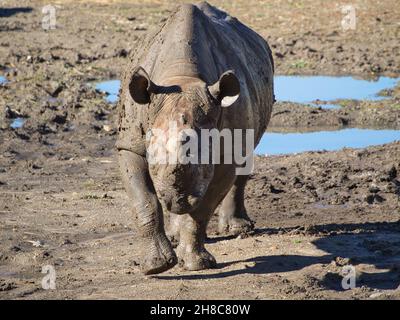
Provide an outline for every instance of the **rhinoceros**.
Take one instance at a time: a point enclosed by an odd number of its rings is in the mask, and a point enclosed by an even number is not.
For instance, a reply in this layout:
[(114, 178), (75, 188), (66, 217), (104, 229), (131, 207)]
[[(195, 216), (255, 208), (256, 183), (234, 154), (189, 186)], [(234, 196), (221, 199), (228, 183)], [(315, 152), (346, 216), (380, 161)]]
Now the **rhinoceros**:
[[(167, 137), (164, 147), (171, 151), (179, 151), (185, 143), (170, 143), (167, 131), (168, 123), (175, 121), (179, 129), (190, 129), (195, 132), (207, 129), (225, 130), (232, 131), (237, 129), (252, 130), (254, 138), (253, 145), (258, 143), (269, 122), (274, 101), (273, 84), (274, 65), (270, 48), (262, 37), (235, 18), (205, 2), (196, 5), (186, 4), (180, 5), (161, 26), (141, 40), (130, 58), (130, 63), (123, 77), (118, 104), (119, 116), (119, 136), (116, 144), (123, 183), (136, 218), (138, 232), (146, 247), (144, 256), (140, 264), (143, 274), (153, 274), (166, 271), (178, 263), (186, 270), (198, 270), (216, 267), (216, 260), (205, 248), (206, 230), (210, 218), (219, 205), (219, 231), (235, 235), (251, 230), (254, 226), (247, 214), (244, 203), (244, 190), (249, 174), (237, 174), (236, 168), (243, 165), (236, 162), (182, 163), (149, 163), (148, 152), (152, 144), (151, 136), (155, 128), (165, 133)], [(179, 241), (175, 252), (164, 226), (164, 216), (170, 216), (170, 237)], [(221, 147), (221, 157), (232, 151)]]

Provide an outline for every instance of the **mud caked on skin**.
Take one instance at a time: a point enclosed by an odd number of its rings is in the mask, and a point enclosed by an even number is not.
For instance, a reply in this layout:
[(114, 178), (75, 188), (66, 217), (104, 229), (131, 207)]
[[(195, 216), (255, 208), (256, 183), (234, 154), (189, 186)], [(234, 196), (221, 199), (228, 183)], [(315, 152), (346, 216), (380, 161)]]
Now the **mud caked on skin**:
[[(167, 19), (163, 26), (149, 35), (137, 46), (123, 80), (118, 105), (120, 114), (118, 148), (122, 177), (138, 222), (138, 229), (147, 246), (147, 254), (141, 264), (144, 274), (158, 273), (173, 267), (178, 261), (187, 270), (199, 270), (216, 266), (215, 258), (204, 248), (207, 224), (214, 210), (222, 202), (219, 214), (219, 231), (235, 234), (251, 230), (253, 226), (244, 207), (244, 188), (252, 167), (252, 156), (254, 147), (260, 140), (269, 121), (274, 101), (273, 86), (273, 61), (270, 48), (263, 38), (234, 18), (206, 3), (195, 5), (183, 4)], [(164, 229), (164, 215), (169, 217), (169, 236), (179, 243), (175, 253)], [(224, 133), (216, 138), (205, 137), (204, 132)], [(176, 158), (160, 157), (159, 154), (180, 155), (181, 162)], [(211, 142), (222, 139), (225, 143), (219, 143), (217, 149)], [(176, 126), (175, 131), (169, 130), (171, 122)], [(161, 143), (154, 136), (163, 137)]]

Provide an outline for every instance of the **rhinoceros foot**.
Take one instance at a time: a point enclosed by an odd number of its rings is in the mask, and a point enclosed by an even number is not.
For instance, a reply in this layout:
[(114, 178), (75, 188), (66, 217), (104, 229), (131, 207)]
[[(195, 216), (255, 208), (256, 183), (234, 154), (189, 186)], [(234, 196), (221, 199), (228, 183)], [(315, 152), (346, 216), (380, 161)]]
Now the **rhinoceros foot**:
[(179, 260), (179, 266), (183, 267), (185, 270), (194, 271), (213, 268), (217, 266), (216, 260), (207, 250), (203, 248), (199, 250), (185, 251), (182, 247), (178, 247), (177, 252)]
[(159, 240), (155, 240), (154, 242), (146, 253), (146, 256), (142, 262), (141, 265), (142, 272), (146, 275), (155, 274), (163, 272), (175, 266), (179, 262), (176, 255), (167, 239), (164, 239), (164, 241)]
[(222, 234), (226, 234), (236, 236), (247, 233), (251, 232), (254, 228), (254, 223), (247, 217), (230, 217), (230, 218), (226, 220), (220, 221), (219, 226), (219, 233)]

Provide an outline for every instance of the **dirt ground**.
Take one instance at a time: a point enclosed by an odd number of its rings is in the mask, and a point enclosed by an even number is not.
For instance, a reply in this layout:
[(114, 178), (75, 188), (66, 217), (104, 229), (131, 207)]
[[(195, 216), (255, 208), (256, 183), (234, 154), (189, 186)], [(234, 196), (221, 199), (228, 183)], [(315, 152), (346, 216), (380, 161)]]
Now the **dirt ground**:
[[(52, 1), (56, 5), (57, 29), (45, 31), (41, 26), (43, 7), (48, 1), (32, 1), (2, 0), (0, 10), (0, 72), (9, 82), (0, 86), (0, 299), (98, 299), (102, 298), (175, 299), (400, 299), (400, 142), (358, 150), (346, 149), (335, 152), (313, 152), (284, 156), (257, 157), (254, 172), (246, 189), (246, 206), (256, 225), (255, 233), (234, 238), (216, 233), (216, 217), (211, 222), (207, 246), (219, 262), (217, 269), (189, 273), (176, 267), (157, 276), (147, 277), (139, 273), (139, 257), (144, 254), (140, 240), (136, 235), (133, 216), (120, 180), (114, 147), (116, 136), (116, 106), (105, 102), (104, 94), (96, 91), (90, 83), (106, 79), (118, 79), (138, 38), (167, 17), (177, 1)], [(400, 72), (400, 10), (396, 0), (381, 1), (353, 1), (357, 14), (356, 30), (342, 31), (340, 6), (349, 1), (240, 1), (210, 1), (240, 19), (265, 37), (273, 49), (277, 74), (357, 75), (368, 79), (382, 75), (399, 77)], [(382, 101), (340, 101), (341, 110), (327, 110), (280, 102), (276, 104), (270, 128), (275, 131), (334, 129), (349, 127), (400, 129), (400, 86), (385, 93), (389, 99)], [(56, 290), (42, 290), (42, 268), (51, 264), (56, 270)], [(342, 289), (343, 266), (354, 265), (356, 272), (356, 289)], [(27, 120), (22, 128), (12, 129), (9, 124), (18, 116)]]

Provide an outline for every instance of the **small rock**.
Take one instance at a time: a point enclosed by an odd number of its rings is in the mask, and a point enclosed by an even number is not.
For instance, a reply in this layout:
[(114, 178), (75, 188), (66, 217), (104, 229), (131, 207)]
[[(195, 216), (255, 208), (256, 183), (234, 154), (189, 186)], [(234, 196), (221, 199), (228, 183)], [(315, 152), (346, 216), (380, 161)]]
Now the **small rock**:
[(373, 298), (377, 298), (383, 295), (385, 293), (381, 292), (377, 292), (372, 294), (371, 293), (370, 298), (375, 299)]
[(6, 106), (5, 109), (5, 117), (8, 119), (13, 119), (17, 118), (22, 117), (24, 116), (18, 111), (13, 110), (8, 106)]
[(147, 27), (145, 25), (141, 24), (134, 27), (135, 32), (136, 31), (143, 31), (147, 30)]
[(131, 265), (134, 266), (139, 266), (140, 265), (136, 260), (132, 260)]
[(112, 131), (112, 127), (109, 125), (103, 125), (103, 130), (107, 132), (108, 132)]
[(17, 252), (21, 251), (21, 248), (17, 246), (12, 246), (10, 249), (10, 251)]
[(73, 243), (69, 240), (69, 239), (65, 239), (62, 243), (62, 245), (69, 245)]
[(379, 192), (380, 190), (381, 189), (377, 186), (373, 184), (372, 184), (369, 189), (369, 190), (371, 193), (375, 193), (375, 194)]
[(3, 292), (12, 290), (18, 287), (14, 284), (16, 283), (10, 282), (1, 282), (0, 285), (0, 292)]
[(335, 265), (338, 266), (344, 266), (349, 265), (350, 261), (350, 259), (349, 258), (337, 257), (335, 259)]
[(43, 247), (44, 243), (43, 241), (39, 240), (38, 241), (28, 240), (27, 242), (31, 243), (34, 247)]
[(126, 57), (130, 54), (129, 53), (126, 49), (122, 49), (118, 51), (117, 56), (122, 57)]
[(51, 125), (46, 123), (39, 124), (37, 129), (39, 133), (44, 134), (56, 133), (57, 131), (57, 127), (55, 125)]
[(49, 83), (46, 89), (47, 93), (52, 97), (57, 97), (64, 89), (64, 85), (61, 83), (55, 82), (57, 81), (53, 81)]
[(256, 263), (254, 262), (250, 262), (244, 265), (246, 266), (244, 267), (248, 268), (252, 268), (256, 266)]

